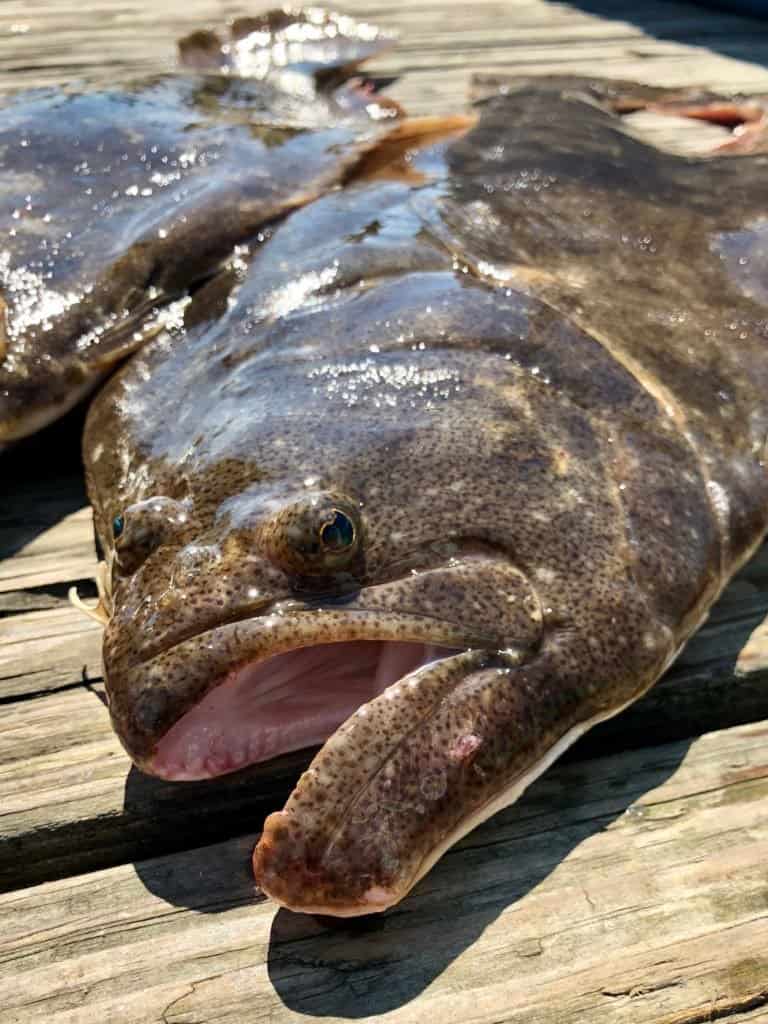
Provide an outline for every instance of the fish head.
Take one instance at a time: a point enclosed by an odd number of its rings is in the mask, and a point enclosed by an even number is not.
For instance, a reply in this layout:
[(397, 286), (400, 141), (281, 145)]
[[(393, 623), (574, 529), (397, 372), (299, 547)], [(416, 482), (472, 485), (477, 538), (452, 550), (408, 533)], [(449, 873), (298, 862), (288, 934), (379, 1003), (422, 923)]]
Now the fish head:
[[(456, 839), (510, 801), (581, 732), (647, 687), (671, 653), (671, 633), (655, 621), (627, 566), (639, 544), (628, 542), (624, 495), (649, 489), (637, 462), (622, 460), (625, 490), (616, 486), (611, 428), (559, 394), (573, 375), (610, 417), (614, 406), (646, 412), (647, 397), (596, 343), (523, 294), (490, 292), (441, 271), (391, 282), (252, 328), (244, 301), (219, 333), (207, 326), (193, 329), (174, 350), (158, 342), (138, 355), (91, 407), (84, 443), (99, 534), (112, 566), (111, 607), (103, 650), (113, 726), (138, 767), (171, 781), (214, 777), (293, 750), (324, 744), (283, 810), (269, 818), (254, 861), (257, 880), (272, 897), (295, 909), (350, 915), (382, 910), (398, 901)], [(198, 359), (218, 353), (200, 391)], [(189, 398), (168, 415), (167, 396), (175, 390)], [(510, 332), (520, 341), (517, 360), (508, 359)], [(406, 334), (390, 304), (409, 312)]]
[[(362, 432), (368, 413), (354, 411), (341, 425), (327, 416), (327, 395), (317, 396), (311, 370), (284, 387), (271, 386), (266, 371), (249, 425), (234, 416), (226, 425), (204, 422), (189, 477), (146, 464), (137, 470), (157, 483), (167, 479), (169, 489), (121, 506), (113, 501), (98, 524), (110, 565), (110, 609), (104, 651), (111, 714), (119, 736), (138, 766), (166, 779), (205, 779), (323, 741), (364, 704), (415, 674), (421, 680), (464, 651), (517, 659), (537, 646), (543, 615), (534, 584), (517, 564), (508, 528), (515, 515), (500, 484), (498, 495), (481, 486), (501, 448), (476, 453), (471, 420), (421, 413), (417, 427), (395, 406), (377, 410), (376, 431)], [(347, 374), (360, 381), (400, 380), (402, 355), (390, 353)], [(413, 372), (412, 389), (429, 388), (435, 369)], [(227, 457), (218, 457), (225, 431)], [(268, 428), (252, 420), (274, 417)], [(171, 489), (186, 478), (186, 491)], [(259, 458), (244, 456), (250, 446)]]

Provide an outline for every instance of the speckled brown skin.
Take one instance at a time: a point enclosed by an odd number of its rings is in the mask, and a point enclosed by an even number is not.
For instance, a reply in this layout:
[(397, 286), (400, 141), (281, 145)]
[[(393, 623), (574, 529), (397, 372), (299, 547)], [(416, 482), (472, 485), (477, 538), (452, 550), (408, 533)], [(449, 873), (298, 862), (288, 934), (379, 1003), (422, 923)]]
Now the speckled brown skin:
[[(27, 435), (63, 413), (146, 338), (140, 328), (148, 313), (178, 296), (267, 221), (335, 186), (358, 158), (388, 132), (395, 105), (338, 83), (357, 63), (391, 42), (367, 26), (321, 14), (309, 25), (305, 14), (265, 16), (259, 46), (241, 49), (228, 78), (194, 73), (164, 77), (107, 91), (72, 92), (45, 90), (20, 95), (0, 110), (0, 444)], [(213, 33), (206, 33), (204, 51), (185, 40), (181, 59), (204, 71), (218, 71)], [(308, 42), (292, 42), (285, 68), (268, 61), (294, 31), (310, 36)], [(260, 75), (263, 81), (234, 77), (239, 73)], [(312, 72), (327, 76), (318, 90)], [(333, 38), (320, 45), (328, 28), (334, 28)]]
[[(613, 109), (619, 90), (584, 80), (497, 82), (474, 131), (418, 157), (405, 181), (377, 179), (326, 197), (292, 215), (256, 253), (226, 314), (208, 323), (202, 292), (186, 336), (154, 341), (104, 390), (91, 409), (84, 442), (89, 482), (101, 544), (111, 549), (111, 517), (126, 510), (126, 530), (141, 528), (150, 496), (165, 496), (182, 515), (159, 515), (155, 544), (130, 571), (115, 567), (104, 658), (114, 726), (137, 763), (151, 770), (153, 750), (164, 732), (236, 664), (302, 644), (365, 637), (427, 640), (467, 650), (416, 672), (360, 710), (327, 741), (280, 814), (270, 815), (254, 858), (256, 877), (266, 891), (291, 908), (345, 915), (381, 910), (400, 899), (449, 844), (517, 793), (577, 734), (639, 696), (669, 664), (731, 575), (764, 535), (767, 526), (768, 252), (766, 156), (689, 159), (664, 154), (626, 135)], [(313, 522), (307, 509), (325, 494), (357, 506), (360, 542), (347, 571), (303, 577), (280, 547), (281, 522)]]

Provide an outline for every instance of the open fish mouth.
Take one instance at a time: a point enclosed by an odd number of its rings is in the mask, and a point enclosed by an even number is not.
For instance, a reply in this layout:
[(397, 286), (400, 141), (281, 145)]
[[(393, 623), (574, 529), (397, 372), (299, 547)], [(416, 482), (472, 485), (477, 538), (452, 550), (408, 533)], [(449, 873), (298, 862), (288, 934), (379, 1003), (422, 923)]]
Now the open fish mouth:
[[(349, 718), (401, 683), (416, 683), (461, 652), (505, 650), (512, 637), (521, 650), (533, 650), (540, 636), (542, 617), (539, 601), (529, 579), (502, 553), (466, 545), (461, 558), (451, 557), (415, 574), (360, 588), (339, 600), (280, 598), (258, 606), (233, 602), (222, 611), (210, 594), (206, 598), (213, 621), (191, 600), (192, 615), (186, 621), (175, 614), (179, 604), (173, 603), (164, 624), (155, 617), (156, 602), (136, 605), (124, 598), (106, 627), (105, 659), (112, 720), (129, 754), (143, 770), (167, 780), (184, 781), (211, 778), (294, 751), (324, 744)], [(506, 598), (502, 611), (494, 601), (500, 586)], [(401, 686), (398, 692), (401, 700), (409, 687)]]
[(461, 649), (427, 642), (365, 639), (313, 644), (281, 652), (235, 667), (163, 735), (147, 768), (157, 776), (173, 781), (201, 780), (232, 772), (253, 764), (269, 760), (281, 754), (321, 744), (355, 712), (390, 687), (420, 669), (457, 653)]

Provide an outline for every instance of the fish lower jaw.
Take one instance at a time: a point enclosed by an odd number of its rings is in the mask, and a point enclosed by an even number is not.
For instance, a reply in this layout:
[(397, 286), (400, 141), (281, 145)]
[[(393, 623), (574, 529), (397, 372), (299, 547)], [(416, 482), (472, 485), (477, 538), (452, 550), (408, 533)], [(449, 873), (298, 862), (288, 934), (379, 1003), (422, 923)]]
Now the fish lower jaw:
[(456, 649), (421, 642), (354, 640), (302, 647), (238, 666), (215, 686), (164, 735), (158, 744), (153, 756), (141, 766), (148, 773), (170, 781), (196, 781), (230, 773), (293, 751), (320, 745), (352, 714), (391, 685), (428, 664), (456, 653)]
[[(470, 813), (448, 834), (425, 855), (415, 871), (398, 879), (397, 888), (373, 884), (359, 896), (345, 899), (343, 879), (324, 877), (323, 869), (309, 870), (306, 862), (289, 837), (290, 818), (285, 811), (275, 812), (266, 818), (264, 830), (253, 853), (253, 870), (259, 889), (276, 903), (294, 912), (340, 917), (360, 916), (389, 910), (407, 896), (416, 885), (453, 845), (493, 815), (515, 803), (530, 785), (550, 767), (569, 747), (594, 726), (620, 713), (634, 701), (635, 697), (621, 705), (608, 708), (572, 727), (520, 776), (485, 803)], [(356, 891), (354, 864), (350, 864), (346, 877), (350, 894)]]

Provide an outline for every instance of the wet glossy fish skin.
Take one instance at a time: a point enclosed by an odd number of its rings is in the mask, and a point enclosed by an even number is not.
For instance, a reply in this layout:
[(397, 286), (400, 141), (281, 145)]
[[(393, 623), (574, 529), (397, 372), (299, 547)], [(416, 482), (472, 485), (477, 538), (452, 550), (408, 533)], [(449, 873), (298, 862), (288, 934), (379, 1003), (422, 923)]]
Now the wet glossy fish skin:
[[(397, 113), (393, 106), (347, 87), (317, 89), (313, 74), (322, 64), (320, 58), (309, 68), (263, 66), (263, 80), (237, 78), (238, 64), (225, 77), (196, 74), (172, 75), (107, 91), (75, 92), (44, 90), (17, 96), (0, 113), (0, 170), (4, 210), (0, 230), (0, 443), (26, 436), (65, 411), (142, 340), (142, 320), (211, 271), (232, 248), (268, 220), (336, 185), (350, 166), (387, 130), (375, 117)], [(366, 31), (362, 47), (355, 23), (347, 18), (325, 63), (342, 78), (356, 62), (390, 42)], [(292, 26), (307, 30), (302, 15), (281, 15), (279, 31), (260, 35), (260, 51), (268, 55)], [(301, 43), (293, 43), (293, 59), (301, 57)]]
[[(255, 857), (257, 879), (272, 896), (296, 909), (351, 915), (384, 908), (401, 898), (439, 853), (587, 725), (620, 709), (652, 684), (705, 614), (716, 594), (765, 533), (768, 504), (765, 452), (768, 368), (763, 234), (765, 157), (694, 160), (669, 156), (627, 137), (593, 81), (505, 83), (507, 93), (485, 103), (478, 128), (429, 160), (435, 184), (374, 183), (327, 197), (292, 216), (257, 253), (227, 317), (195, 328), (182, 342), (156, 342), (117, 378), (91, 409), (85, 442), (90, 491), (106, 548), (112, 515), (158, 493), (185, 504), (189, 517), (182, 531), (158, 545), (134, 575), (116, 576), (105, 654), (114, 723), (134, 758), (145, 764), (162, 732), (234, 662), (287, 644), (363, 636), (423, 636), (472, 650), (421, 672), (373, 701), (329, 739), (282, 812), (269, 818)], [(265, 522), (320, 487), (360, 499), (366, 540), (360, 593), (343, 601), (310, 602), (253, 541)], [(170, 423), (152, 412), (173, 382), (189, 403), (187, 414)], [(217, 559), (179, 580), (189, 544), (216, 547)], [(456, 545), (448, 579), (425, 571), (448, 562), (446, 545)], [(463, 557), (472, 545), (486, 545), (487, 561)], [(203, 633), (222, 620), (220, 601), (237, 621)]]

